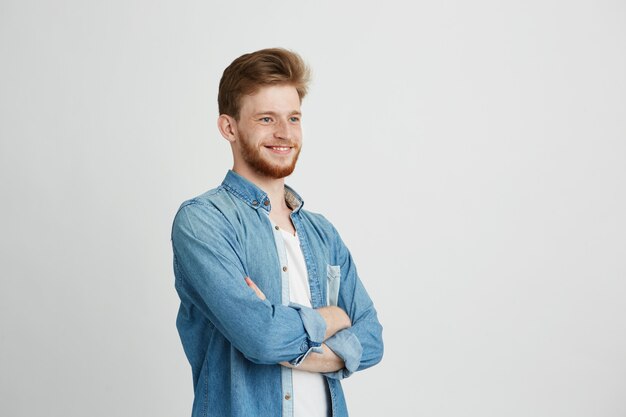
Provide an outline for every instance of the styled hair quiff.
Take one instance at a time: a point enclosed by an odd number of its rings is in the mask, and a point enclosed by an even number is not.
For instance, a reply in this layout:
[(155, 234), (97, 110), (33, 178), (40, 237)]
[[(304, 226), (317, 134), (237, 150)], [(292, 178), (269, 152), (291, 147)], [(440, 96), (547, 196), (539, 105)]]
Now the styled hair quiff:
[(239, 116), (241, 99), (245, 95), (253, 94), (260, 88), (264, 86), (282, 84), (291, 85), (296, 88), (300, 101), (305, 97), (310, 77), (310, 71), (308, 67), (297, 53), (281, 48), (269, 48), (242, 55), (231, 63), (224, 71), (219, 84), (218, 101), (219, 113), (228, 115), (238, 120)]

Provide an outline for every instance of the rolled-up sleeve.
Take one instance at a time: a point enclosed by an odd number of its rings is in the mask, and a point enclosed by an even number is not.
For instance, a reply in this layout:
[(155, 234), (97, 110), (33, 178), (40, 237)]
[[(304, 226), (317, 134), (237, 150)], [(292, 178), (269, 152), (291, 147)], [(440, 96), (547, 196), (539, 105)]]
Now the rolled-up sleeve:
[(318, 312), (311, 308), (300, 305), (296, 303), (292, 303), (288, 306), (298, 311), (308, 337), (303, 346), (304, 353), (289, 362), (296, 367), (312, 352), (319, 353), (323, 353), (322, 345), (327, 328), (326, 323), (322, 317)]
[(330, 373), (323, 374), (334, 379), (343, 379), (348, 377), (357, 370), (360, 364), (363, 350), (362, 346), (355, 334), (348, 329), (344, 329), (335, 334), (324, 342), (332, 351), (344, 361), (344, 367), (338, 371)]

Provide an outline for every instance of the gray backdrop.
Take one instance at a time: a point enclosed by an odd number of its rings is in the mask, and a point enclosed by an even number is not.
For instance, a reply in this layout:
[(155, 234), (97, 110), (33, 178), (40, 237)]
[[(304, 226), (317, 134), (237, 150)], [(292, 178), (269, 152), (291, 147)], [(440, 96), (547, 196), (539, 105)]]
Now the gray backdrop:
[(239, 54), (278, 45), (299, 51), (313, 67), (314, 80), (304, 104), (304, 151), (296, 174), (287, 181), (303, 195), (308, 209), (328, 215), (350, 247), (385, 328), (386, 354), (381, 364), (344, 382), (353, 416), (626, 416), (626, 220), (626, 4), (621, 1), (572, 1), (320, 2), (88, 1), (0, 0), (0, 259), (0, 416), (187, 416), (191, 408), (193, 381), (174, 326), (179, 300), (174, 292), (169, 231), (178, 204), (218, 184), (231, 164), (230, 149), (215, 129), (217, 84), (224, 68)]

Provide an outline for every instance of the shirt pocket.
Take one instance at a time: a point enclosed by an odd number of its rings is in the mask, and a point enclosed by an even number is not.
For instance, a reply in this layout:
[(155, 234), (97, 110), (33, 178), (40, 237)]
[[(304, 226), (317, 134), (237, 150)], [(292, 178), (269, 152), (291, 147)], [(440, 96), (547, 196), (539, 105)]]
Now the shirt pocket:
[(340, 286), (340, 281), (341, 273), (339, 265), (327, 265), (327, 305), (332, 306), (337, 306)]

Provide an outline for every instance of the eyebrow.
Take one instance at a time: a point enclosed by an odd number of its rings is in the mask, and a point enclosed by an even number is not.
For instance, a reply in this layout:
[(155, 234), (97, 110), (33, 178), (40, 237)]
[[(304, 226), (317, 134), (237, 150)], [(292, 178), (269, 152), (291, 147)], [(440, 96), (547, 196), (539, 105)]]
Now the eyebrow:
[[(254, 114), (255, 118), (256, 117), (263, 115), (280, 116), (280, 114), (276, 112), (272, 111), (262, 111)], [(299, 111), (293, 111), (287, 114), (290, 116), (296, 115), (300, 116), (303, 114)]]

